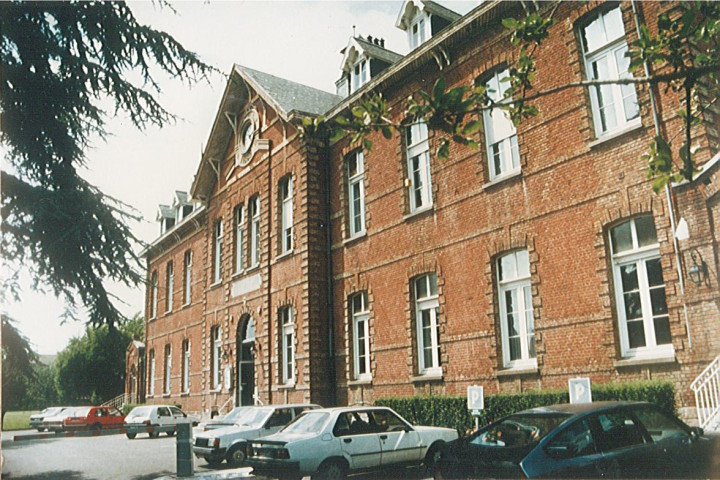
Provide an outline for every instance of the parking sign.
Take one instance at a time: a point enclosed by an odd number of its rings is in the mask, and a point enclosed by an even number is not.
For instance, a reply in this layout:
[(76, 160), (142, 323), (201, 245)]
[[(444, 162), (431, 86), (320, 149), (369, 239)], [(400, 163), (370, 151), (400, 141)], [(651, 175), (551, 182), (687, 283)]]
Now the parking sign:
[(473, 410), (479, 411), (484, 409), (484, 401), (483, 386), (469, 386), (467, 391), (468, 399), (468, 409)]
[(591, 386), (589, 378), (571, 378), (569, 381), (569, 389), (570, 403), (592, 403)]

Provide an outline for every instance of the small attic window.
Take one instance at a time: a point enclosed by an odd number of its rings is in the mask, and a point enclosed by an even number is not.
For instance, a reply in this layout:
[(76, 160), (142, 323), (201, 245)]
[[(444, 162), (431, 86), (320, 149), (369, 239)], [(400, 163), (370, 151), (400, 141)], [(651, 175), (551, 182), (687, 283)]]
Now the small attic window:
[(163, 221), (162, 222), (162, 229), (163, 233), (168, 231), (174, 227), (176, 222), (175, 218), (169, 217), (164, 217)]
[(363, 57), (360, 57), (353, 67), (351, 74), (351, 93), (356, 91), (369, 81), (369, 60)]
[(184, 205), (182, 208), (182, 214), (181, 214), (183, 219), (193, 212), (194, 209), (192, 204), (187, 204), (189, 205)]
[(411, 22), (408, 31), (409, 44), (411, 50), (416, 48), (423, 44), (428, 39), (432, 36), (431, 29), (431, 23), (430, 14), (418, 9), (418, 12)]

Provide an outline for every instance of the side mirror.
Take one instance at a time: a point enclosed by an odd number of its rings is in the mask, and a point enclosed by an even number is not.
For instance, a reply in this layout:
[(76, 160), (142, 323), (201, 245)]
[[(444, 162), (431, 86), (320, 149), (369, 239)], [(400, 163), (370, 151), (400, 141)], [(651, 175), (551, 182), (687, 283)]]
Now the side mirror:
[(696, 440), (704, 435), (704, 431), (702, 428), (698, 427), (692, 427), (690, 431), (690, 435), (692, 440)]

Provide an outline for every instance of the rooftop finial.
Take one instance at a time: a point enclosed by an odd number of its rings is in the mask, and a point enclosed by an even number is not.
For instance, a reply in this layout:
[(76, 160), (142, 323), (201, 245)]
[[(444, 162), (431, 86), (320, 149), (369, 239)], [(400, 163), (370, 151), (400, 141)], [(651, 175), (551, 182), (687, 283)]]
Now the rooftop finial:
[(357, 26), (353, 25), (353, 37), (357, 36), (356, 35), (356, 27)]

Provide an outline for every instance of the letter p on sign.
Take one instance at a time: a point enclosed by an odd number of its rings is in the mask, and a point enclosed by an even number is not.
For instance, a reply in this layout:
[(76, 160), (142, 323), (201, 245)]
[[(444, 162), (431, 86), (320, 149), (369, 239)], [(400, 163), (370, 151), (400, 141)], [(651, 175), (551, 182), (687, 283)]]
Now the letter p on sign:
[(483, 386), (468, 386), (468, 410), (484, 410), (484, 403)]

